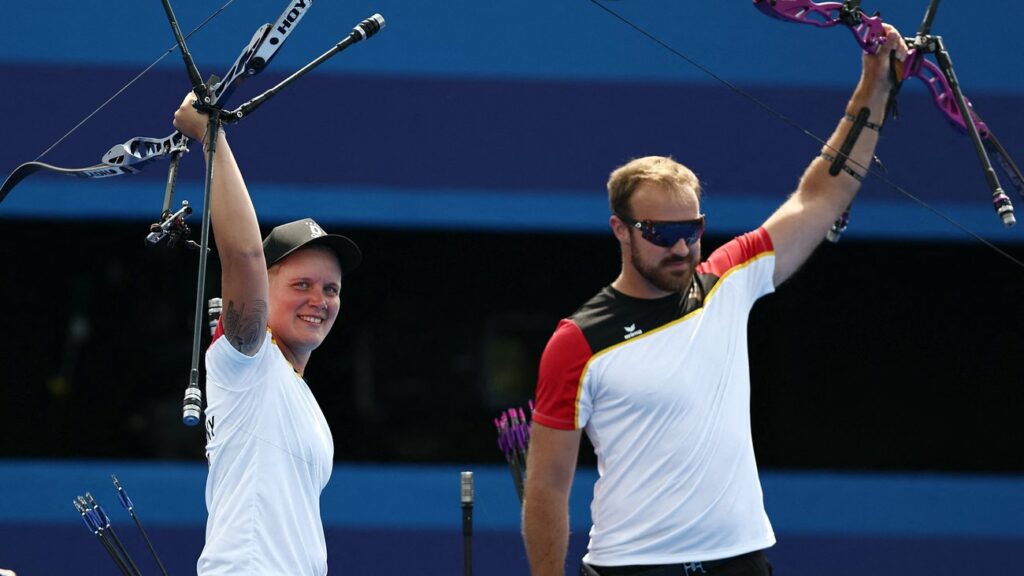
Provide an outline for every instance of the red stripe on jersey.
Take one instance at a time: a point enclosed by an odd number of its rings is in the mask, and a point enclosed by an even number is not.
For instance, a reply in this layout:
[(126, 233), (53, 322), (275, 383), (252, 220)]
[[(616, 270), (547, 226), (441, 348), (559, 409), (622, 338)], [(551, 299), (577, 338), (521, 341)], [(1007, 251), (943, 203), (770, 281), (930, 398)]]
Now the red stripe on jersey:
[(218, 317), (218, 322), (214, 332), (212, 336), (211, 342), (211, 346), (220, 337), (224, 335), (224, 329), (223, 324), (222, 317)]
[(710, 257), (698, 267), (698, 273), (713, 275), (720, 278), (729, 270), (745, 263), (764, 253), (773, 251), (773, 245), (769, 234), (762, 226), (757, 229), (735, 238), (712, 253)]
[(548, 427), (565, 430), (577, 429), (577, 408), (583, 370), (593, 353), (579, 326), (570, 320), (564, 319), (559, 324), (544, 350), (540, 364), (535, 406), (532, 416), (534, 421)]

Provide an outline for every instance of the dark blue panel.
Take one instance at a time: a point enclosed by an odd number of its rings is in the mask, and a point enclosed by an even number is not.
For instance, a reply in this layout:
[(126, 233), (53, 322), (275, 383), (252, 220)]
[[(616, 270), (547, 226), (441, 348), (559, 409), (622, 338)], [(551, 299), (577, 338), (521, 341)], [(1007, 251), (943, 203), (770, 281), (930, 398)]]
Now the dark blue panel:
[(861, 576), (868, 574), (912, 576), (954, 576), (964, 574), (983, 576), (1004, 576), (1017, 573), (1023, 541), (1019, 539), (923, 538), (838, 536), (833, 537), (789, 536), (781, 534), (777, 545), (768, 552), (777, 574), (789, 576)]
[[(1024, 527), (1019, 524), (1022, 482), (1020, 477), (903, 475), (771, 472), (763, 473), (766, 502), (780, 541), (770, 556), (783, 575), (840, 576), (868, 573), (914, 575), (956, 574), (969, 567), (973, 574), (1001, 574), (999, 566), (1010, 566), (1021, 546)], [(190, 574), (202, 547), (205, 516), (202, 499), (205, 468), (201, 463), (106, 461), (0, 461), (0, 488), (6, 503), (0, 510), (0, 567), (15, 568), (20, 574), (105, 573), (114, 572), (97, 539), (86, 530), (69, 503), (74, 494), (93, 491), (139, 563), (146, 562), (144, 545), (124, 511), (115, 504), (108, 474), (116, 472), (135, 502), (138, 513), (172, 574)], [(384, 466), (337, 464), (322, 501), (331, 566), (348, 574), (453, 574), (461, 570), (463, 543), (459, 522), (458, 495), (459, 468), (452, 466)], [(525, 574), (525, 557), (518, 532), (519, 508), (506, 469), (496, 466), (473, 466), (476, 483), (474, 565), (478, 573), (496, 576)], [(569, 555), (573, 563), (585, 553), (589, 518), (587, 507), (595, 474), (592, 469), (578, 470), (570, 503), (573, 533)]]
[[(477, 80), (433, 78), (310, 75), (292, 92), (282, 92), (252, 117), (231, 130), (233, 146), (249, 180), (318, 185), (372, 185), (414, 189), (439, 187), (505, 190), (589, 190), (601, 195), (609, 169), (635, 156), (668, 153), (696, 169), (710, 193), (744, 193), (782, 199), (820, 145), (726, 88), (671, 84)], [(889, 124), (880, 151), (893, 179), (926, 199), (962, 201), (985, 197), (984, 183), (968, 140), (950, 128), (923, 93), (903, 94), (901, 120)], [(9, 130), (20, 135), (19, 146), (0, 149), (0, 165), (9, 168), (34, 157), (85, 112), (82, 103), (100, 101), (124, 70), (2, 67), (0, 73), (25, 79), (26, 89), (15, 96), (15, 108), (27, 112), (10, 118)], [(46, 158), (55, 163), (80, 165), (95, 162), (108, 146), (134, 135), (163, 136), (170, 132), (169, 117), (184, 90), (168, 91), (182, 80), (168, 71), (149, 75)], [(827, 137), (843, 113), (847, 92), (827, 89), (750, 88), (751, 92), (819, 135)], [(1024, 155), (1024, 115), (1017, 114), (1018, 97), (976, 94), (975, 101), (1011, 151)], [(191, 158), (182, 178), (199, 180), (199, 158)], [(159, 167), (132, 178), (162, 179)], [(60, 88), (75, 85), (74, 95)]]
[[(767, 18), (746, 2), (683, 3), (667, 0), (550, 3), (538, 0), (491, 4), (468, 0), (424, 4), (402, 0), (354, 0), (345, 3), (317, 1), (267, 73), (239, 93), (248, 96), (324, 51), (369, 12), (383, 12), (389, 23), (383, 34), (335, 58), (287, 90), (232, 133), (251, 183), (277, 183), (260, 215), (268, 222), (290, 218), (289, 206), (324, 202), (286, 187), (317, 185), (320, 192), (384, 189), (395, 196), (420, 193), (431, 198), (455, 190), (470, 193), (460, 214), (439, 200), (409, 219), (374, 199), (325, 211), (325, 220), (349, 224), (516, 229), (600, 230), (603, 218), (591, 219), (610, 169), (637, 154), (671, 154), (695, 169), (705, 182), (717, 232), (736, 233), (757, 224), (789, 192), (819, 145), (724, 87), (700, 66), (742, 87), (823, 138), (832, 130), (857, 76), (858, 52), (847, 30), (794, 25)], [(0, 71), (10, 87), (1, 99), (9, 124), (0, 148), (0, 173), (34, 158), (169, 46), (173, 40), (159, 4), (135, 3), (109, 13), (75, 3), (48, 10), (31, 3), (11, 4), (0, 50)], [(1017, 240), (1021, 235), (998, 228), (975, 156), (966, 139), (948, 129), (919, 82), (904, 87), (901, 123), (888, 128), (880, 152), (894, 182), (991, 239)], [(1024, 76), (1013, 48), (1019, 3), (1003, 0), (986, 3), (984, 11), (950, 4), (940, 9), (933, 31), (944, 36), (967, 94), (1017, 159), (1024, 159), (1024, 115), (1017, 113)], [(45, 158), (64, 165), (94, 164), (107, 147), (135, 135), (167, 135), (170, 113), (187, 87), (178, 53), (166, 53), (163, 62)], [(876, 179), (865, 186), (849, 235), (913, 238), (965, 237)], [(189, 41), (203, 73), (222, 73), (259, 24), (275, 18), (288, 2), (253, 0), (232, 6)], [(55, 208), (26, 205), (0, 207), (0, 217), (65, 218), (150, 218), (149, 211), (105, 195), (91, 202), (85, 187), (81, 195), (44, 195)], [(873, 7), (909, 34), (920, 20), (926, 3), (877, 1)], [(570, 223), (536, 223), (534, 204), (517, 202), (524, 193), (556, 193)], [(216, 6), (179, 2), (177, 17), (186, 31), (202, 21)], [(687, 63), (609, 14), (602, 3), (692, 58)], [(158, 206), (160, 168), (131, 180)], [(186, 183), (199, 181), (198, 162), (192, 158), (183, 175)], [(499, 221), (471, 217), (489, 207), (507, 216)]]
[[(779, 535), (779, 543), (767, 553), (777, 572), (789, 576), (860, 576), (864, 574), (898, 574), (902, 576), (928, 576), (966, 574), (977, 576), (1000, 576), (1013, 573), (1023, 541), (1010, 539), (830, 537)], [(328, 529), (326, 533), (331, 572), (355, 576), (371, 576), (409, 574), (446, 575), (462, 573), (464, 542), (460, 530), (432, 530)], [(0, 567), (12, 568), (20, 574), (110, 574), (117, 572), (98, 541), (83, 527), (0, 523)], [(477, 531), (472, 538), (473, 571), (490, 576), (521, 576), (529, 571), (521, 538), (515, 531)], [(146, 528), (169, 574), (192, 574), (204, 540), (202, 527), (175, 528), (161, 526)], [(137, 533), (124, 527), (119, 533), (144, 575), (159, 573)], [(568, 559), (571, 574), (586, 550), (586, 534), (575, 533), (571, 536)]]
[[(601, 229), (604, 217), (588, 222), (576, 221), (604, 202), (607, 172), (631, 157), (650, 154), (670, 154), (697, 170), (723, 232), (735, 232), (757, 224), (795, 187), (798, 177), (821, 146), (811, 138), (724, 87), (647, 83), (312, 75), (268, 103), (244, 123), (229, 128), (232, 144), (254, 193), (271, 191), (265, 206), (316, 201), (287, 190), (374, 190), (426, 195), (427, 201), (418, 211), (420, 221), (459, 226), (458, 209), (443, 201), (429, 202), (441, 192), (465, 191), (484, 204), (492, 193), (495, 204), (527, 194), (577, 195), (578, 210), (567, 209), (568, 229)], [(888, 169), (888, 179), (929, 203), (939, 202), (955, 219), (962, 208), (987, 213), (989, 192), (968, 139), (951, 128), (923, 92), (910, 90), (901, 97), (902, 119), (887, 126), (879, 152)], [(25, 88), (11, 95), (15, 109), (26, 111), (9, 118), (9, 129), (20, 136), (15, 146), (0, 147), (0, 165), (7, 170), (41, 152), (128, 74), (122, 70), (0, 67), (0, 73), (23, 79)], [(184, 91), (179, 74), (161, 70), (147, 76), (44, 158), (53, 163), (78, 166), (94, 163), (109, 146), (135, 135), (164, 136), (170, 132), (170, 115)], [(747, 90), (823, 138), (832, 131), (843, 111), (847, 93), (839, 90), (753, 87)], [(859, 203), (872, 214), (892, 215), (880, 221), (872, 217), (868, 233), (889, 236), (921, 236), (901, 211), (927, 215), (909, 200), (875, 178), (866, 183)], [(1017, 97), (977, 93), (974, 102), (1013, 153), (1024, 154), (1024, 115), (1016, 114)], [(165, 167), (157, 164), (142, 174), (119, 178), (149, 192), (154, 214), (158, 213)], [(89, 194), (103, 188), (103, 182), (85, 183), (51, 214), (97, 213)], [(368, 213), (365, 221), (387, 223), (393, 211), (369, 200), (341, 210)], [(32, 187), (68, 178), (41, 173), (28, 178), (12, 195), (30, 204)], [(201, 180), (201, 160), (193, 153), (182, 168), (181, 183), (195, 187)], [(510, 212), (500, 228), (538, 229), (526, 209)], [(250, 96), (278, 77), (261, 78), (238, 96)], [(987, 235), (1000, 229), (993, 213), (980, 231)], [(288, 214), (262, 211), (266, 221), (283, 220)], [(469, 218), (461, 224), (477, 228), (495, 225)], [(22, 207), (15, 213), (47, 216)], [(973, 225), (978, 217), (962, 217)]]

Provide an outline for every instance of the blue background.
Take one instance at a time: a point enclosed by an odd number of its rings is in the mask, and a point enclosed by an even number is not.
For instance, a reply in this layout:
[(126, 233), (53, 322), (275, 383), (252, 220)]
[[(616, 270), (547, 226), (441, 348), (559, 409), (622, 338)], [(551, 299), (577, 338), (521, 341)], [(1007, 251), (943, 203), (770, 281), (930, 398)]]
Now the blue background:
[[(237, 91), (233, 104), (250, 97), (329, 48), (366, 16), (380, 11), (389, 22), (382, 34), (337, 56), (229, 131), (264, 224), (305, 216), (313, 209), (324, 224), (517, 232), (602, 232), (606, 225), (605, 177), (610, 169), (634, 156), (669, 153), (695, 169), (704, 182), (710, 225), (722, 235), (755, 227), (790, 190), (819, 147), (816, 142), (638, 34), (587, 0), (492, 2), (449, 0), (443, 2), (318, 0), (268, 71)], [(782, 574), (1010, 574), (1024, 542), (1024, 480), (1019, 477), (768, 472), (763, 475), (767, 505), (781, 540), (771, 556)], [(173, 43), (159, 3), (155, 1), (19, 3), (5, 5), (5, 33), (0, 36), (0, 106), (6, 113), (0, 151), (0, 172), (34, 159)], [(104, 503), (142, 563), (144, 555), (117, 504), (107, 476), (114, 472), (124, 481), (172, 574), (190, 572), (202, 544), (204, 468), (201, 464), (8, 460), (0, 463), (0, 564), (24, 575), (114, 572), (69, 505), (72, 496), (90, 490)], [(832, 131), (858, 75), (859, 53), (847, 32), (789, 25), (765, 18), (747, 3), (626, 0), (606, 4), (820, 137)], [(463, 466), (339, 465), (323, 499), (333, 572), (354, 574), (452, 574), (462, 568), (456, 481)], [(1000, 227), (969, 141), (946, 124), (922, 86), (911, 84), (901, 96), (901, 119), (887, 126), (879, 151), (892, 180), (988, 239), (1019, 245), (1024, 232)], [(1019, 44), (1020, 3), (1004, 0), (984, 3), (945, 2), (933, 30), (945, 37), (966, 94), (1017, 160), (1024, 156), (1024, 83)], [(158, 164), (141, 175), (89, 182), (47, 174), (33, 175), (0, 204), (0, 225), (11, 219), (153, 221), (162, 201), (164, 172)], [(165, 136), (172, 112), (189, 86), (174, 52), (41, 159), (70, 167), (94, 164), (109, 146), (135, 136)], [(524, 574), (515, 494), (503, 468), (472, 465), (477, 474), (476, 549), (478, 574)], [(967, 239), (964, 235), (873, 178), (857, 201), (848, 237), (856, 239)], [(224, 72), (258, 25), (277, 18), (283, 2), (238, 0), (189, 44), (204, 74)], [(573, 559), (583, 553), (592, 470), (580, 470), (573, 497)], [(924, 3), (892, 2), (866, 6), (910, 34), (922, 19)], [(183, 169), (178, 196), (200, 203), (201, 161), (193, 153)], [(204, 18), (214, 3), (178, 2), (174, 8), (186, 31)]]
[[(780, 543), (769, 552), (777, 574), (852, 576), (858, 574), (1013, 574), (1024, 532), (1024, 479), (1004, 476), (911, 474), (901, 475), (769, 472), (762, 474), (766, 504)], [(321, 499), (332, 574), (461, 574), (464, 543), (461, 530), (460, 471), (474, 470), (473, 549), (475, 574), (514, 576), (528, 573), (525, 556), (518, 534), (519, 505), (507, 469), (494, 466), (337, 465)], [(25, 574), (114, 573), (113, 565), (71, 507), (71, 498), (89, 491), (101, 505), (145, 574), (157, 573), (127, 513), (120, 507), (109, 476), (115, 473), (133, 501), (136, 512), (171, 574), (192, 572), (203, 542), (205, 465), (143, 464), (120, 461), (10, 461), (0, 465), (0, 488), (6, 501), (0, 513), (0, 560)], [(589, 518), (588, 506), (596, 471), (584, 467), (577, 473), (570, 502), (571, 536), (570, 570), (585, 550)]]
[[(788, 192), (820, 145), (682, 59), (673, 55), (588, 1), (487, 3), (465, 0), (430, 3), (400, 1), (334, 2), (319, 0), (267, 70), (235, 93), (236, 105), (333, 46), (362, 18), (379, 11), (388, 21), (383, 33), (337, 56), (283, 92), (232, 131), (234, 144), (264, 221), (289, 220), (313, 204), (326, 223), (437, 228), (600, 231), (606, 226), (604, 181), (610, 168), (638, 155), (669, 153), (694, 168), (704, 181), (712, 230), (725, 235), (755, 227)], [(38, 155), (174, 43), (159, 3), (154, 1), (111, 7), (90, 2), (60, 3), (45, 10), (30, 2), (8, 6), (8, 30), (0, 50), (0, 72), (9, 84), (0, 101), (9, 112), (0, 165), (9, 169)], [(858, 75), (860, 55), (847, 30), (794, 25), (766, 18), (746, 1), (694, 3), (659, 0), (627, 0), (606, 4), (704, 67), (823, 138), (832, 131)], [(879, 152), (889, 171), (888, 179), (989, 239), (1020, 242), (1019, 230), (1004, 230), (991, 211), (988, 191), (970, 141), (947, 124), (921, 83), (915, 81), (904, 88), (901, 119), (888, 127)], [(963, 2), (942, 5), (932, 31), (944, 35), (966, 94), (1015, 158), (1024, 154), (1024, 116), (1018, 112), (1024, 85), (1013, 25), (1019, 5), (1005, 0), (978, 10)], [(169, 133), (169, 115), (189, 86), (175, 51), (43, 158), (55, 164), (78, 166), (94, 164), (108, 147), (136, 135), (163, 136)], [(163, 169), (155, 167), (140, 175), (90, 183), (52, 175), (31, 176), (0, 208), (0, 217), (151, 219), (161, 204)], [(866, 185), (855, 211), (850, 237), (966, 239), (964, 235), (875, 178)], [(238, 0), (190, 42), (202, 74), (223, 73), (260, 23), (274, 20), (283, 6), (279, 2)], [(876, 7), (907, 34), (918, 28), (925, 6), (905, 1)], [(198, 203), (201, 161), (193, 156), (183, 174), (179, 196)], [(182, 2), (175, 11), (186, 32), (205, 18), (214, 5)]]

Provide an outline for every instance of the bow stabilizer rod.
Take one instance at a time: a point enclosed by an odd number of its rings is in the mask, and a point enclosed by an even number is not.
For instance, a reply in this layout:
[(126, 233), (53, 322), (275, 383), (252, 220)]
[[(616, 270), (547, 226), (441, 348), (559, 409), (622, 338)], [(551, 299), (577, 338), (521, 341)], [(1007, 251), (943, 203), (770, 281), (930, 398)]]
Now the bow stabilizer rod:
[(382, 14), (376, 13), (355, 26), (348, 36), (324, 53), (270, 89), (243, 104), (234, 110), (225, 113), (224, 118), (225, 122), (237, 122), (255, 110), (267, 100), (289, 85), (339, 52), (358, 42), (374, 35), (386, 26)]

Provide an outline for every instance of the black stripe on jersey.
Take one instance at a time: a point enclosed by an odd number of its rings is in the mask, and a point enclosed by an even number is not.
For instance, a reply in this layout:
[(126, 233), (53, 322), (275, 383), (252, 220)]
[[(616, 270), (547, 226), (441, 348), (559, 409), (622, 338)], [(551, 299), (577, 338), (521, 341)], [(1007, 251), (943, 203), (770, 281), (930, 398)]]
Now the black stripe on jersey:
[(605, 287), (573, 314), (570, 318), (581, 330), (594, 354), (622, 342), (657, 329), (703, 307), (705, 298), (721, 277), (710, 274), (696, 274), (689, 290), (684, 293), (671, 295), (656, 299), (644, 299), (627, 296), (609, 286)]

